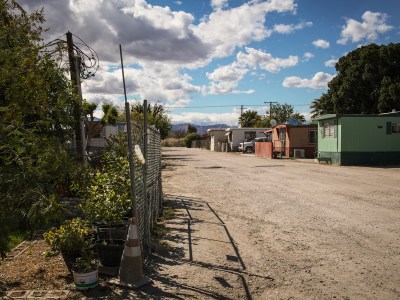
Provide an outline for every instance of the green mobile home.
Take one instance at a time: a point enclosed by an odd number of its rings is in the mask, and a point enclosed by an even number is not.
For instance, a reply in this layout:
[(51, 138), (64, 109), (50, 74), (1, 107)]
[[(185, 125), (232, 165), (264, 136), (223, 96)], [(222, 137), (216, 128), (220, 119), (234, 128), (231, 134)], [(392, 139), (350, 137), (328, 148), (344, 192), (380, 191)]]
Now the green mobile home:
[(323, 115), (314, 119), (318, 124), (318, 157), (330, 159), (332, 163), (343, 165), (379, 165), (400, 164), (400, 112), (394, 112), (376, 115), (341, 115), (337, 114)]

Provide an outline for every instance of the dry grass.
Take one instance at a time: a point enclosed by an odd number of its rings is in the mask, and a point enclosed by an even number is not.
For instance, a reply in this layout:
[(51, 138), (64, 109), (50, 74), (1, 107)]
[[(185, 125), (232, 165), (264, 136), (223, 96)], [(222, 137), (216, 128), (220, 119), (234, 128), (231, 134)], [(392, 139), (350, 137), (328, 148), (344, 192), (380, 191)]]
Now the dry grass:
[(184, 139), (182, 138), (169, 138), (162, 140), (162, 146), (165, 147), (183, 147), (185, 146)]

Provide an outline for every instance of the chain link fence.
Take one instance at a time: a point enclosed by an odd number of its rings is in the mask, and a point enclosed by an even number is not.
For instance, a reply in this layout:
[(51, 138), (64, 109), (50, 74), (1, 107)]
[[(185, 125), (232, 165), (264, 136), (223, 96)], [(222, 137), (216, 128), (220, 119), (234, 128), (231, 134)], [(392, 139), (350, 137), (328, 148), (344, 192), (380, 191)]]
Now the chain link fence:
[(206, 140), (198, 140), (192, 141), (191, 146), (191, 148), (198, 148), (203, 149), (210, 150), (210, 140), (208, 139)]
[[(153, 126), (147, 126), (147, 131), (144, 130), (144, 124), (139, 124), (131, 122), (132, 138), (132, 142), (133, 146), (138, 145), (141, 150), (146, 162), (144, 166), (136, 160), (134, 160), (134, 196), (137, 214), (137, 220), (138, 232), (141, 244), (143, 258), (147, 260), (151, 252), (151, 232), (161, 212), (163, 195), (162, 191), (161, 168), (161, 139), (159, 131)], [(87, 157), (88, 163), (96, 168), (101, 166), (101, 162), (103, 155), (107, 148), (104, 141), (101, 147), (88, 147)], [(79, 141), (71, 146), (70, 153), (79, 157), (77, 148), (81, 146)]]
[(139, 145), (140, 148), (146, 161), (145, 165), (135, 162), (134, 169), (135, 178), (134, 182), (135, 190), (135, 197), (137, 213), (139, 237), (141, 242), (142, 254), (144, 259), (148, 258), (151, 252), (151, 231), (158, 217), (161, 212), (162, 200), (161, 161), (161, 142), (160, 133), (154, 127), (150, 126), (144, 132), (143, 127), (136, 124), (132, 124), (132, 139), (133, 145)]

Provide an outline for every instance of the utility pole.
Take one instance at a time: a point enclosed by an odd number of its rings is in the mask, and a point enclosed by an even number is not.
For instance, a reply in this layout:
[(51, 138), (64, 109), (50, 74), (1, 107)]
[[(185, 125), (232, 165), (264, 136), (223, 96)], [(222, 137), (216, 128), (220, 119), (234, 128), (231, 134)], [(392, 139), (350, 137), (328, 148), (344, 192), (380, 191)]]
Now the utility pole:
[(243, 110), (248, 108), (243, 107), (245, 106), (243, 105), (241, 105), (241, 111), (240, 116), (244, 115), (243, 114)]
[[(241, 105), (241, 111), (240, 116), (241, 118), (243, 114), (243, 110), (248, 108), (244, 107), (244, 105)], [(240, 119), (238, 123), (239, 129), (241, 126)]]
[(78, 95), (79, 99), (78, 110), (79, 108), (79, 125), (81, 141), (81, 145), (80, 150), (81, 148), (82, 159), (85, 167), (87, 165), (86, 140), (85, 136), (84, 117), (82, 113), (81, 114), (82, 100), (82, 93), (80, 79), (80, 71), (81, 59), (79, 56), (75, 56), (74, 62), (75, 64), (75, 75), (78, 81), (77, 88)]
[(266, 101), (264, 102), (265, 104), (269, 103), (269, 108), (270, 106), (269, 112), (270, 120), (272, 117), (271, 111), (272, 109), (272, 104), (275, 104), (279, 102)]
[[(75, 105), (74, 110), (75, 126), (75, 130), (76, 146), (77, 152), (81, 157), (84, 162), (85, 160), (85, 152), (84, 147), (85, 149), (84, 140), (84, 128), (82, 128), (81, 115), (82, 97), (81, 93), (80, 80), (80, 58), (76, 59), (74, 52), (73, 44), (73, 40), (72, 33), (68, 31), (66, 34), (67, 40), (67, 44), (69, 60), (70, 74), (71, 80), (74, 85), (75, 94), (79, 96), (79, 103)], [(78, 146), (80, 142), (80, 147)]]

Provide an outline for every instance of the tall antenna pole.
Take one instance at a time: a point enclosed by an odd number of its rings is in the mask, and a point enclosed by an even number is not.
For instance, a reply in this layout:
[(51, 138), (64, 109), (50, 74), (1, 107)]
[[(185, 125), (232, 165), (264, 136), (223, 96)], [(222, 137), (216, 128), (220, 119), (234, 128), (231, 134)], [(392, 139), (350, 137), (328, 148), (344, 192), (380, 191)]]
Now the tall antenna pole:
[(121, 65), (123, 83), (125, 102), (126, 121), (127, 127), (128, 149), (129, 161), (130, 179), (130, 183), (131, 197), (133, 214), (137, 221), (137, 208), (136, 201), (135, 188), (134, 181), (135, 183), (134, 168), (133, 152), (132, 139), (131, 121), (130, 114), (130, 108), (129, 104), (127, 100), (126, 87), (124, 73), (122, 50), (121, 43), (119, 46), (120, 51)]

